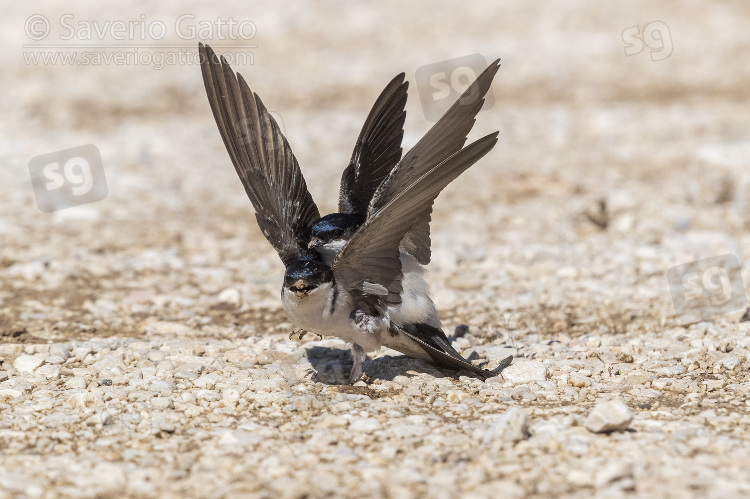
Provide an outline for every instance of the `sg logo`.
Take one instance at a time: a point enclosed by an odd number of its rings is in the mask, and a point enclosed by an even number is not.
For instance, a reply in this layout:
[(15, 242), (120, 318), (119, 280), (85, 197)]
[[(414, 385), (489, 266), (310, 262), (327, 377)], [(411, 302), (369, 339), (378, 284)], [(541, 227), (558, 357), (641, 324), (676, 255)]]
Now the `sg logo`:
[(625, 55), (629, 57), (641, 53), (645, 47), (648, 47), (652, 61), (660, 61), (669, 57), (673, 52), (673, 45), (669, 28), (663, 21), (653, 21), (646, 24), (641, 32), (639, 26), (631, 26), (622, 31), (622, 39), (625, 44)]
[(101, 200), (107, 196), (108, 191), (99, 149), (90, 144), (42, 155), (32, 158), (29, 163), (30, 175), (36, 198), (37, 204), (41, 211), (48, 213)]
[[(440, 62), (418, 68), (415, 75), (419, 95), (425, 118), (429, 121), (436, 122), (450, 107), (466, 89), (482, 72), (488, 66), (485, 58), (478, 53)], [(483, 110), (491, 108), (495, 101), (491, 87), (486, 95)]]
[(667, 275), (675, 309), (678, 319), (684, 323), (690, 323), (717, 315), (744, 309), (747, 304), (747, 298), (738, 260), (736, 256), (729, 254), (725, 254), (714, 257), (671, 267), (668, 271)]

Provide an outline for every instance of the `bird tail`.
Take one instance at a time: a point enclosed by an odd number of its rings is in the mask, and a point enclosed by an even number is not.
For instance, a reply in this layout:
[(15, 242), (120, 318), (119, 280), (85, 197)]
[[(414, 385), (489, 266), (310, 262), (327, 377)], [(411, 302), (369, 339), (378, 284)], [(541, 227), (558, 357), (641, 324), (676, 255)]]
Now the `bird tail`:
[(451, 345), (443, 331), (439, 329), (424, 323), (417, 324), (397, 325), (392, 323), (390, 331), (392, 337), (384, 342), (385, 346), (389, 347), (408, 355), (430, 362), (439, 366), (457, 370), (465, 370), (484, 379), (496, 376), (512, 362), (512, 356), (503, 359), (495, 369), (487, 370), (474, 365), (460, 355)]

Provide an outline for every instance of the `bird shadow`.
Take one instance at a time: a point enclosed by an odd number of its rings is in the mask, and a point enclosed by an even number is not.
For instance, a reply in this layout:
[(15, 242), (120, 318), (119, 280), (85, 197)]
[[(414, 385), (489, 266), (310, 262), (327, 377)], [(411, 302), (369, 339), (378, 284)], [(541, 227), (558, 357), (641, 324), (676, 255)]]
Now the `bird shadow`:
[[(425, 373), (437, 378), (448, 377), (458, 378), (458, 371), (442, 370), (421, 360), (404, 355), (387, 355), (374, 359), (367, 358), (363, 365), (363, 372), (368, 378), (388, 381), (392, 381), (397, 376), (413, 377), (420, 373)], [(318, 346), (313, 346), (307, 349), (307, 357), (314, 371), (312, 377), (313, 381), (331, 385), (348, 385), (350, 372), (353, 364), (353, 358), (349, 349), (341, 349)]]

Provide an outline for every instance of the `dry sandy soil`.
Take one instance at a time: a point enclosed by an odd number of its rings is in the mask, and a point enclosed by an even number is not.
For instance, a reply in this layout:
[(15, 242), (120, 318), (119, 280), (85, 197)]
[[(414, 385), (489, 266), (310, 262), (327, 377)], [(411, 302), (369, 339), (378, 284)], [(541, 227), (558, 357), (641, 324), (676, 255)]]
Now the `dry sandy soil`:
[[(105, 8), (100, 2), (7, 4), (0, 22), (0, 102), (0, 497), (552, 497), (737, 497), (750, 495), (750, 342), (744, 293), (750, 270), (742, 261), (750, 246), (747, 192), (750, 187), (750, 84), (750, 6), (737, 2), (578, 2), (499, 5), (495, 2), (320, 2), (315, 4), (198, 2), (123, 2)], [(495, 103), (479, 115), (473, 137), (500, 130), (496, 149), (439, 196), (432, 222), (434, 252), (429, 278), (445, 329), (467, 323), (471, 332), (454, 343), (465, 356), (491, 364), (511, 352), (517, 357), (507, 374), (483, 382), (384, 350), (365, 362), (366, 380), (351, 386), (338, 385), (352, 362), (344, 343), (332, 338), (295, 340), (277, 297), (284, 268), (262, 235), (219, 137), (205, 97), (199, 67), (190, 59), (153, 67), (153, 55), (195, 50), (198, 41), (208, 41), (220, 52), (248, 54), (236, 66), (282, 122), (321, 212), (334, 211), (339, 178), (371, 103), (390, 78), (404, 70), (411, 85), (404, 146), (411, 147), (429, 127), (430, 89), (415, 77), (418, 68), (473, 54), (503, 61), (492, 90)], [(108, 190), (105, 199), (50, 213), (40, 211), (29, 171), (32, 157), (93, 143), (100, 152)], [(667, 276), (673, 266), (733, 254), (739, 268), (698, 263), (690, 284), (704, 299), (679, 294), (676, 310)], [(616, 431), (595, 433), (588, 418), (596, 403), (616, 399), (630, 408)], [(29, 57), (53, 53), (140, 54), (140, 61), (35, 64)], [(215, 20), (246, 22), (243, 40), (226, 40)], [(140, 23), (165, 25), (165, 37), (140, 36)], [(133, 39), (113, 29), (116, 21), (137, 23)], [(209, 24), (215, 31), (192, 36), (189, 27)]]

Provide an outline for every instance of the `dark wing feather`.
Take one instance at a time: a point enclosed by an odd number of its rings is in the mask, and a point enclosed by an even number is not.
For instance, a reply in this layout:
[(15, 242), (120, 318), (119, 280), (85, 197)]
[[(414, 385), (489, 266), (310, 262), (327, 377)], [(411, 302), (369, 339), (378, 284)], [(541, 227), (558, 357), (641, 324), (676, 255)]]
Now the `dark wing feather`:
[(408, 82), (404, 82), (405, 75), (401, 73), (390, 82), (377, 99), (364, 124), (357, 141), (349, 164), (342, 174), (339, 203), (339, 212), (366, 215), (368, 206), (376, 189), (388, 175), (401, 158), (402, 151), (401, 144), (406, 113), (405, 108), (407, 97)]
[(423, 214), (425, 207), (431, 205), (442, 189), (492, 149), (497, 141), (497, 131), (476, 141), (425, 173), (393, 198), (387, 204), (371, 215), (346, 244), (334, 260), (333, 269), (335, 279), (349, 291), (366, 295), (376, 295), (385, 303), (393, 304), (400, 302), (402, 269), (401, 271), (399, 244), (407, 232), (416, 222), (416, 218)]
[[(430, 167), (443, 161), (462, 148), (475, 122), (476, 116), (482, 108), (485, 96), (499, 67), (499, 59), (491, 64), (466, 90), (446, 113), (404, 157), (380, 186), (374, 194), (367, 213), (372, 214), (384, 206), (407, 186), (423, 175)], [(431, 252), (429, 218), (432, 208), (431, 204), (424, 208), (424, 216), (419, 218), (407, 234), (408, 241), (412, 249), (406, 249), (420, 263), (424, 265), (430, 262)]]
[[(466, 370), (483, 378), (496, 376), (512, 362), (513, 357), (509, 356), (502, 360), (496, 368), (492, 370), (486, 370), (480, 367), (475, 366), (458, 354), (448, 342), (447, 349), (441, 340), (437, 335), (431, 332), (409, 328), (410, 330), (392, 324), (398, 334), (402, 334), (419, 345), (436, 365), (458, 370)], [(440, 332), (443, 339), (447, 344), (447, 340), (441, 330)], [(390, 347), (398, 350), (397, 346), (387, 345)], [(410, 356), (412, 352), (401, 352)]]
[(222, 56), (220, 60), (208, 45), (199, 44), (203, 78), (209, 102), (223, 141), (245, 190), (255, 209), (259, 227), (286, 265), (306, 254), (311, 225), (321, 216), (308, 190), (297, 161), (279, 127), (258, 96), (252, 92), (240, 74), (236, 76)]

